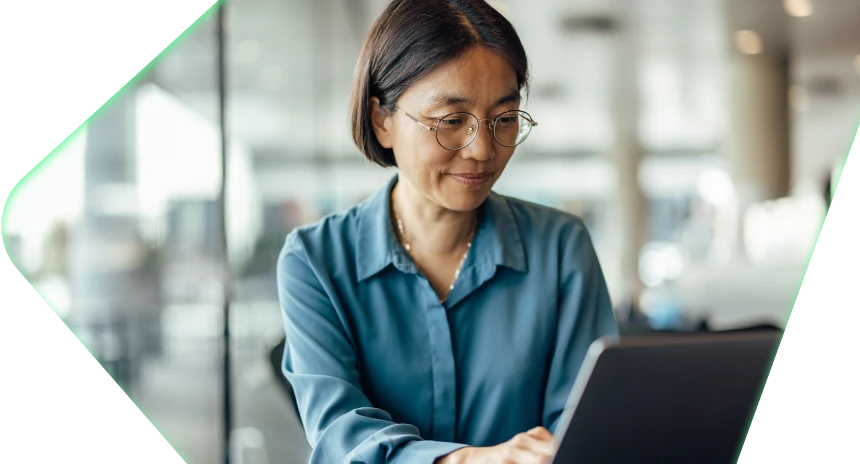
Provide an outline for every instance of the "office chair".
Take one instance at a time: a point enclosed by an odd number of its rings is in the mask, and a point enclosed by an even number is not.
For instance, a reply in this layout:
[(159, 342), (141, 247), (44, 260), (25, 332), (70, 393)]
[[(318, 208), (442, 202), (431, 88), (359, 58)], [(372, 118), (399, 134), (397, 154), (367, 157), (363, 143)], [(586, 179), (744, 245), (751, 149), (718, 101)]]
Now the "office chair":
[(269, 357), (270, 364), (273, 370), (274, 377), (277, 379), (287, 397), (300, 424), (303, 426), (301, 416), (300, 416), (294, 391), (291, 385), (282, 372), (282, 365), (286, 339), (282, 338), (280, 342), (274, 346), (270, 352)]

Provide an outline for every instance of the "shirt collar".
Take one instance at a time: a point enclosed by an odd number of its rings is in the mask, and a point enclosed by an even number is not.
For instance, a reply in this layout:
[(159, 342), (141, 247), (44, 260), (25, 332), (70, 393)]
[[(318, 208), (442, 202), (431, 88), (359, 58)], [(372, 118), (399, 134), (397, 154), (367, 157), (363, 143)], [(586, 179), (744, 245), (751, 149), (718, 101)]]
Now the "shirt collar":
[[(495, 265), (501, 265), (520, 272), (527, 272), (527, 267), (523, 241), (508, 198), (492, 191), (483, 206), (484, 220), (481, 227), (484, 231), (483, 235), (487, 238), (488, 245), (486, 249), (491, 253), (491, 262)], [(483, 239), (478, 245), (483, 245)]]
[[(391, 192), (398, 179), (396, 173), (384, 187), (380, 189), (359, 206), (357, 230), (356, 267), (358, 280), (362, 281), (378, 273), (390, 264), (397, 264), (402, 268), (407, 264), (396, 261), (406, 259), (398, 252), (399, 246), (393, 229), (390, 211)], [(521, 272), (526, 272), (527, 268), (521, 235), (507, 198), (492, 192), (482, 206), (484, 218), (474, 240), (473, 247), (478, 264), (502, 265)]]

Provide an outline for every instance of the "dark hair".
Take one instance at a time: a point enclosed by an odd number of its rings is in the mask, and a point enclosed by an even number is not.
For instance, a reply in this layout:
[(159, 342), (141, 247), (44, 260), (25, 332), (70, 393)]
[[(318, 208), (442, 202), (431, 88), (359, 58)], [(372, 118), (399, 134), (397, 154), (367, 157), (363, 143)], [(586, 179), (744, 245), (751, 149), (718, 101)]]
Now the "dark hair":
[(370, 97), (379, 97), (381, 107), (392, 110), (398, 98), (411, 84), (425, 76), (444, 63), (459, 57), (473, 47), (479, 45), (488, 48), (508, 60), (516, 73), (518, 89), (528, 89), (528, 64), (525, 51), (513, 26), (504, 16), (483, 0), (392, 0), (371, 28), (365, 41), (356, 66), (351, 104), (351, 125), (354, 142), (369, 160), (384, 167), (396, 166), (393, 150), (381, 147), (374, 133), (370, 112)]

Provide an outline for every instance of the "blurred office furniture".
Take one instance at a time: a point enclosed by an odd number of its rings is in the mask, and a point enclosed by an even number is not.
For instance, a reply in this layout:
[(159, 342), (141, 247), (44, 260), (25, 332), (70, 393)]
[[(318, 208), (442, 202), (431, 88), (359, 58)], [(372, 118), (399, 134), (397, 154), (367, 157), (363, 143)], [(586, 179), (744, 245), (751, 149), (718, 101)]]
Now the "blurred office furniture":
[(754, 325), (764, 321), (783, 328), (787, 321), (805, 271), (805, 265), (797, 261), (787, 264), (768, 264), (758, 265), (748, 262), (735, 261), (717, 269), (701, 266), (691, 266), (683, 277), (678, 280), (675, 286), (687, 316), (691, 318), (707, 319), (712, 328), (721, 330)]
[(697, 325), (693, 326), (689, 329), (672, 329), (656, 328), (643, 324), (624, 324), (620, 326), (620, 331), (621, 337), (630, 336), (665, 335), (674, 334), (679, 335), (709, 333), (718, 334), (725, 334), (760, 331), (765, 332), (783, 332), (782, 328), (770, 323), (764, 322), (730, 329), (718, 330), (714, 330), (709, 327), (707, 320), (700, 320)]
[(12, 263), (21, 270), (22, 268), (21, 264), (22, 244), (22, 237), (18, 234), (4, 236), (3, 244), (5, 245), (6, 251)]
[(139, 370), (138, 359), (138, 353), (129, 334), (129, 324), (123, 319), (113, 318), (108, 320), (76, 325), (70, 322), (69, 326), (97, 361), (102, 365), (105, 370), (124, 391), (129, 392), (136, 380)]
[(673, 300), (667, 307), (663, 314), (652, 314), (653, 309), (649, 307), (649, 312), (644, 311), (638, 303), (629, 300), (613, 308), (615, 313), (621, 335), (629, 335), (643, 333), (666, 332), (696, 332), (711, 331), (707, 318), (701, 317), (695, 315), (691, 316), (689, 309)]
[(283, 358), (286, 340), (284, 337), (281, 341), (272, 348), (269, 358), (273, 373), (283, 391), (287, 397), (300, 424), (302, 424), (294, 391), (291, 385), (282, 373)]

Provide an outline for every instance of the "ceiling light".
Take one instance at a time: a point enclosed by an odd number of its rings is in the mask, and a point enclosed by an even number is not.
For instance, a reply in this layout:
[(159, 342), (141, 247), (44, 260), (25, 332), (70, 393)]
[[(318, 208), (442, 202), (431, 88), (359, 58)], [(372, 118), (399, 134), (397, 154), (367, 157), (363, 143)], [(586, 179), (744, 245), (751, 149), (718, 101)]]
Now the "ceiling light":
[(783, 5), (785, 10), (790, 16), (797, 17), (807, 17), (813, 14), (814, 9), (811, 0), (784, 0)]
[(738, 49), (742, 54), (753, 55), (762, 53), (763, 49), (763, 45), (761, 37), (756, 32), (749, 30), (740, 30), (735, 33), (735, 42)]

